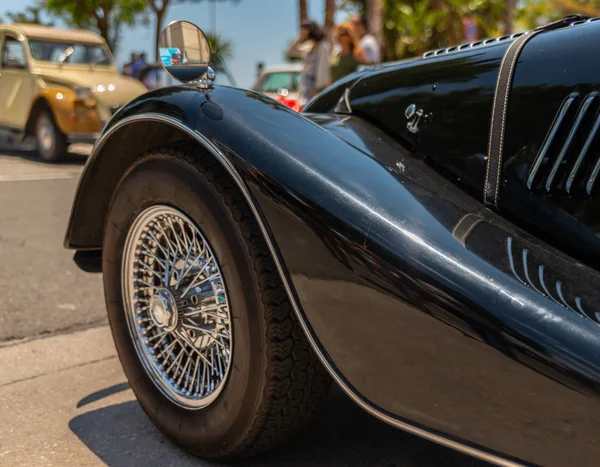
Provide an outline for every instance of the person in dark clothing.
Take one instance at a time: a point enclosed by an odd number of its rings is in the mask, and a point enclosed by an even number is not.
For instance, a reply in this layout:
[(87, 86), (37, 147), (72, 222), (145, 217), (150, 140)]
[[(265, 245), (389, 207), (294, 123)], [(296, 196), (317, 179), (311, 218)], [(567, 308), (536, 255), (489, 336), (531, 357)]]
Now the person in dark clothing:
[(122, 74), (128, 76), (133, 77), (133, 64), (139, 60), (139, 57), (137, 53), (131, 53), (131, 56), (130, 61), (123, 66)]
[(141, 53), (138, 60), (133, 63), (131, 67), (132, 71), (132, 76), (138, 79), (139, 79), (140, 70), (146, 66), (148, 65), (148, 63), (146, 59), (146, 55), (145, 53)]

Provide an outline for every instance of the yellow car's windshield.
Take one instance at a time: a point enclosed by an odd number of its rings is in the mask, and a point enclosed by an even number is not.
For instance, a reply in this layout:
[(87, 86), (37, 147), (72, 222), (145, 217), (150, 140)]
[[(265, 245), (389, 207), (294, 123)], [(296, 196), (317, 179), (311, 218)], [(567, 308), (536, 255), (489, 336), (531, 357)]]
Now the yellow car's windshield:
[(95, 44), (73, 43), (35, 39), (30, 39), (29, 44), (32, 56), (35, 60), (55, 62), (55, 63), (76, 64), (103, 65), (113, 65), (112, 57), (104, 45)]

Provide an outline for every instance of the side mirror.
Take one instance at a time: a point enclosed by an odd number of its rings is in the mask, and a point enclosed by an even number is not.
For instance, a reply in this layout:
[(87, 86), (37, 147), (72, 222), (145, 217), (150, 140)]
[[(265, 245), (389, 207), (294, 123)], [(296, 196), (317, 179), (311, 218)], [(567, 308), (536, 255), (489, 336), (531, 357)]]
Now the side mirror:
[(193, 24), (186, 21), (176, 21), (169, 24), (162, 32), (159, 42), (159, 53), (162, 65), (166, 72), (178, 81), (185, 83), (191, 83), (198, 82), (199, 87), (206, 89), (213, 87), (214, 73), (210, 67), (211, 52), (209, 42), (203, 31)]

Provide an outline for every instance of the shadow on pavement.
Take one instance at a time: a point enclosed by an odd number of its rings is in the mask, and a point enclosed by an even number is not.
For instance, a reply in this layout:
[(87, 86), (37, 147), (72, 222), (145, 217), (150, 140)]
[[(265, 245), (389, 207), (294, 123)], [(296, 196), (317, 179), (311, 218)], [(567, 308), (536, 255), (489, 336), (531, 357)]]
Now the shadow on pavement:
[(93, 393), (85, 397), (78, 402), (76, 407), (78, 408), (109, 396), (126, 390), (130, 388), (129, 383), (121, 383), (101, 390)]
[[(18, 158), (29, 161), (43, 163), (38, 156), (35, 147), (35, 143), (30, 137), (21, 143), (19, 136), (13, 135), (6, 131), (0, 130), (0, 155)], [(87, 160), (87, 156), (92, 148), (88, 145), (77, 144), (69, 146), (69, 153), (64, 156), (60, 161), (52, 163), (54, 165), (84, 165)]]
[(42, 164), (54, 165), (58, 166), (63, 165), (84, 165), (87, 160), (87, 156), (78, 153), (70, 152), (64, 156), (60, 161), (49, 163), (44, 162), (39, 158), (35, 149), (18, 149), (6, 147), (0, 144), (0, 154), (4, 156), (8, 156), (31, 162), (36, 162)]
[[(375, 419), (357, 406), (335, 386), (321, 413), (304, 432), (276, 450), (258, 457), (233, 464), (237, 467), (316, 466), (450, 466), (483, 467), (489, 465), (399, 430)], [(199, 465), (206, 467), (220, 465), (200, 460), (188, 455), (163, 437), (147, 418), (136, 401), (130, 401), (85, 413), (72, 419), (69, 425), (72, 431), (103, 462), (111, 467), (149, 464), (186, 466)]]

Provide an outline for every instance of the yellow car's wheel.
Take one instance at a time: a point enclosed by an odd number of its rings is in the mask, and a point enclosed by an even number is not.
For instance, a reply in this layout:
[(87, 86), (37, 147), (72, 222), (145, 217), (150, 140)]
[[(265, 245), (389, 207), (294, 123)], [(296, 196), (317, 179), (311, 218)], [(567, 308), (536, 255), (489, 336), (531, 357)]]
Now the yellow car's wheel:
[(37, 144), (38, 154), (43, 161), (52, 162), (59, 160), (66, 152), (67, 148), (67, 143), (65, 135), (59, 129), (51, 113), (47, 110), (42, 110), (38, 115), (35, 126), (35, 133)]

